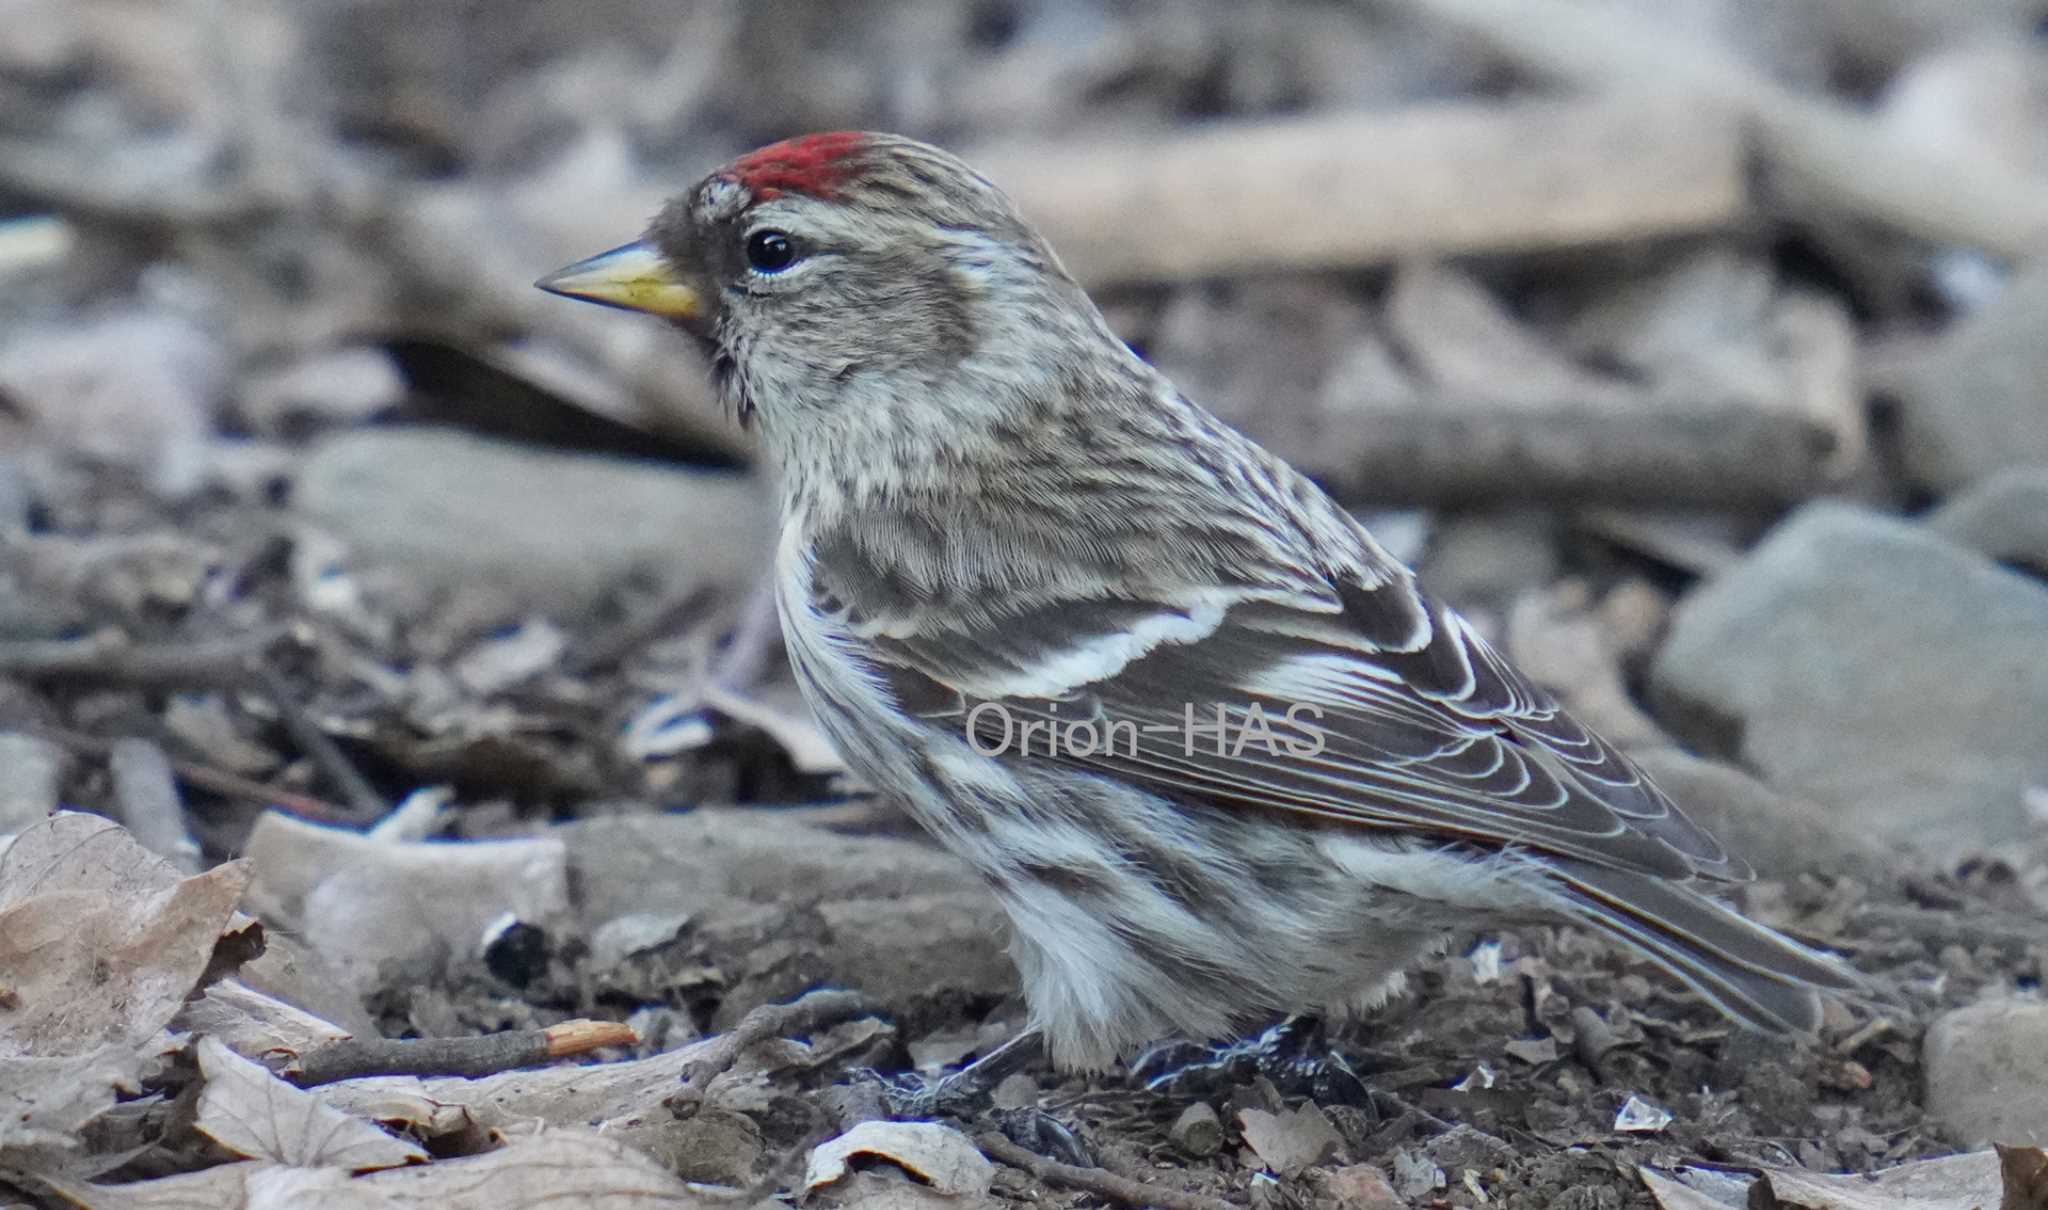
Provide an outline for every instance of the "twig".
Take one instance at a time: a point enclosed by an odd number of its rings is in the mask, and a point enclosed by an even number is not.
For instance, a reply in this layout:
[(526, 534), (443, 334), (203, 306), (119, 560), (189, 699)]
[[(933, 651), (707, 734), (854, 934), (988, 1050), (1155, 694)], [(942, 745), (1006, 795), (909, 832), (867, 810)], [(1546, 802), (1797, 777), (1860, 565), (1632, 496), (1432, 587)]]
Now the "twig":
[(237, 689), (251, 687), (250, 659), (260, 655), (281, 637), (282, 630), (272, 628), (230, 639), (174, 644), (137, 644), (106, 635), (70, 640), (0, 642), (0, 674), (32, 680), (79, 679), (146, 687), (169, 685)]
[[(1197, 278), (1235, 272), (1305, 267), (1326, 270), (1431, 254), (1554, 248), (1718, 228), (1738, 221), (1747, 205), (1741, 130), (1733, 112), (1683, 99), (1599, 98), (1417, 105), (1393, 111), (1213, 125), (1137, 144), (1074, 145), (1068, 142), (977, 149), (969, 156), (1046, 234), (1084, 284)], [(1132, 212), (1148, 215), (1143, 225), (1122, 221)]]
[(303, 1088), (346, 1079), (380, 1075), (403, 1075), (479, 1077), (575, 1055), (606, 1046), (628, 1046), (638, 1042), (637, 1034), (625, 1024), (576, 1019), (538, 1030), (524, 1030), (474, 1037), (400, 1040), (380, 1039), (350, 1039), (325, 1045), (300, 1057), (293, 1080)]
[[(361, 822), (351, 809), (319, 798), (278, 787), (207, 765), (173, 759), (169, 765), (177, 778), (189, 786), (226, 797), (277, 807), (297, 816), (326, 823), (349, 824)], [(109, 758), (117, 742), (62, 728), (38, 726), (33, 733), (65, 748), (101, 759)]]
[(1827, 431), (1797, 413), (1734, 406), (1668, 409), (1462, 407), (1447, 399), (1442, 406), (1391, 408), (1362, 414), (1357, 425), (1320, 434), (1307, 459), (1354, 498), (1449, 505), (1519, 500), (1769, 507), (1807, 498), (1826, 486), (1837, 440)]
[(703, 1053), (684, 1072), (684, 1086), (700, 1093), (716, 1077), (731, 1069), (748, 1048), (766, 1041), (812, 1032), (822, 1027), (869, 1011), (869, 1001), (854, 991), (822, 989), (813, 991), (787, 1004), (760, 1005), (750, 1010), (735, 1027), (706, 1045)]
[(380, 818), (389, 812), (390, 806), (334, 742), (307, 713), (290, 687), (275, 669), (260, 663), (251, 668), (255, 685), (273, 702), (286, 729), (300, 749), (318, 766), (351, 807), (355, 822), (364, 823)]
[(1603, 1080), (1612, 1078), (1605, 1057), (1621, 1044), (1621, 1040), (1608, 1022), (1588, 1005), (1578, 1005), (1571, 1010), (1570, 1019), (1574, 1032), (1574, 1053), (1584, 1064)]
[(35, 680), (79, 679), (143, 687), (198, 687), (229, 691), (254, 691), (271, 699), (294, 742), (327, 776), (350, 805), (343, 821), (361, 823), (382, 816), (390, 807), (326, 733), (306, 713), (290, 686), (261, 658), (286, 632), (280, 627), (268, 627), (248, 635), (184, 644), (133, 644), (114, 637), (94, 636), (86, 639), (0, 643), (0, 674)]
[(214, 767), (173, 760), (172, 768), (180, 780), (193, 787), (226, 797), (240, 799), (278, 808), (305, 819), (334, 824), (361, 823), (357, 811), (324, 799), (279, 788)]
[(1967, 147), (1934, 147), (1902, 137), (1858, 110), (1827, 98), (1801, 94), (1761, 75), (1726, 48), (1674, 33), (1672, 27), (1615, 4), (1564, 3), (1560, 0), (1397, 0), (1397, 6), (1480, 36), (1519, 65), (1586, 87), (1661, 95), (1733, 107), (1753, 125), (1762, 157), (1838, 205), (1930, 240), (1965, 243), (2013, 258), (2025, 258), (2048, 244), (2048, 188)]
[(562, 670), (568, 677), (583, 678), (613, 668), (636, 650), (658, 639), (685, 631), (710, 609), (720, 594), (710, 585), (695, 583), (685, 586), (579, 645), (562, 662)]
[(1890, 1018), (1880, 1015), (1873, 1018), (1860, 1028), (1836, 1042), (1833, 1048), (1838, 1055), (1849, 1056), (1876, 1039), (1894, 1031), (1895, 1027)]
[(1042, 1157), (994, 1132), (977, 1135), (974, 1141), (983, 1153), (993, 1159), (1024, 1171), (1046, 1183), (1090, 1193), (1110, 1201), (1134, 1207), (1158, 1206), (1166, 1210), (1244, 1210), (1241, 1206), (1228, 1200), (1122, 1177), (1101, 1168), (1085, 1168)]
[[(1392, 1114), (1394, 1121), (1374, 1132), (1374, 1138), (1395, 1136), (1389, 1134), (1389, 1129), (1397, 1125), (1402, 1128), (1401, 1138), (1412, 1132), (1418, 1124), (1446, 1134), (1455, 1128), (1452, 1124), (1391, 1092), (1376, 1088), (1369, 1088), (1368, 1092), (1374, 1112), (1381, 1115)], [(1378, 1148), (1365, 1153), (1378, 1154)]]

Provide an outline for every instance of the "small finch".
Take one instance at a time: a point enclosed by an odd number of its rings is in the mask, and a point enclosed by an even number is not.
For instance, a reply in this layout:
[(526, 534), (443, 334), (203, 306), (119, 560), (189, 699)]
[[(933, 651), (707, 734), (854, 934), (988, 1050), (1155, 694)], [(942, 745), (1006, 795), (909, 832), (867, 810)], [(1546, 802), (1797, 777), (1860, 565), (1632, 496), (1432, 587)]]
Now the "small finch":
[(981, 874), (1007, 911), (1031, 1020), (1060, 1066), (1098, 1070), (1151, 1040), (1224, 1038), (1285, 1013), (1371, 1007), (1399, 986), (1404, 969), (1459, 934), (1533, 919), (1578, 923), (1634, 949), (1744, 1025), (1782, 1034), (1813, 1030), (1821, 991), (1858, 988), (1853, 972), (1725, 907), (1711, 891), (1752, 875), (1621, 755), (1525, 678), (1308, 479), (1184, 397), (1112, 333), (1094, 304), (1000, 191), (948, 152), (890, 134), (834, 133), (788, 140), (742, 156), (666, 205), (642, 240), (559, 271), (538, 284), (551, 292), (665, 316), (701, 343), (740, 421), (755, 424), (780, 493), (777, 600), (792, 668), (819, 720), (851, 766)]

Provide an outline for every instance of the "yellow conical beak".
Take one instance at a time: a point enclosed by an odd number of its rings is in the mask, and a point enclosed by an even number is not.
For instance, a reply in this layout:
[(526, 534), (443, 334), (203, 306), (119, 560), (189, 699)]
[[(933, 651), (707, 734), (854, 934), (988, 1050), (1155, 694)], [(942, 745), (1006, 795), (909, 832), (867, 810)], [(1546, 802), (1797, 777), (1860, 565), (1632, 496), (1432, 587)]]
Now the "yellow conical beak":
[(643, 239), (569, 265), (534, 282), (538, 288), (562, 296), (678, 320), (692, 320), (701, 313), (703, 301), (700, 292), (682, 280), (657, 249)]

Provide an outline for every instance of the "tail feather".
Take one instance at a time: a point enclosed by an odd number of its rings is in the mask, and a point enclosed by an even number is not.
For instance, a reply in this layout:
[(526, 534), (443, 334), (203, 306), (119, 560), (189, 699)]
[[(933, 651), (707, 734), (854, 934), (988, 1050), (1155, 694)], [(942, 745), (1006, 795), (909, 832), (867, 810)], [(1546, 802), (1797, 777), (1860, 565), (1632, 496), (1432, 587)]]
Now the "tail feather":
[(1855, 994), (1866, 992), (1864, 981), (1845, 965), (1739, 915), (1736, 911), (1689, 887), (1654, 876), (1567, 859), (1550, 862), (1551, 872), (1562, 882), (1575, 917), (1625, 944), (1702, 994), (1733, 1019), (1749, 1027), (1772, 1034), (1814, 1033), (1821, 1019), (1820, 991)]

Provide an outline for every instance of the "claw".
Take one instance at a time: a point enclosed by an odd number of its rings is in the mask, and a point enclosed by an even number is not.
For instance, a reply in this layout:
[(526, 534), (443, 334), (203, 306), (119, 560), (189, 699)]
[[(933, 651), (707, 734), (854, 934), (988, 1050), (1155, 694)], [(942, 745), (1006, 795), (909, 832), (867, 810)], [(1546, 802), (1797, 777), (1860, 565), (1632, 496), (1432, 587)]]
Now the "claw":
[(1096, 1167), (1092, 1154), (1075, 1131), (1043, 1110), (1032, 1106), (1019, 1109), (997, 1110), (991, 1115), (1004, 1135), (1018, 1145), (1041, 1155), (1078, 1167)]
[(988, 1100), (996, 1085), (1006, 1076), (1024, 1067), (1042, 1049), (1042, 1037), (1029, 1029), (963, 1069), (935, 1079), (915, 1073), (886, 1074), (867, 1067), (852, 1072), (851, 1079), (876, 1085), (889, 1116), (899, 1119), (969, 1118), (982, 1109), (1008, 1139), (1038, 1154), (1081, 1167), (1094, 1167), (1092, 1155), (1075, 1130), (1040, 1108), (990, 1109)]
[(987, 1103), (996, 1085), (1007, 1076), (1027, 1066), (1031, 1059), (1042, 1052), (1043, 1037), (1037, 1030), (1026, 1029), (961, 1070), (935, 1080), (913, 1073), (887, 1075), (867, 1068), (854, 1072), (854, 1078), (871, 1081), (880, 1086), (884, 1103), (894, 1117), (915, 1119), (968, 1115)]
[(1218, 1095), (1263, 1075), (1285, 1096), (1309, 1097), (1323, 1104), (1369, 1105), (1371, 1091), (1343, 1055), (1330, 1043), (1317, 1017), (1295, 1016), (1284, 1019), (1255, 1036), (1209, 1046), (1183, 1042), (1164, 1042), (1147, 1049), (1131, 1065), (1132, 1078), (1144, 1088), (1171, 1096), (1201, 1099)]
[(919, 1120), (971, 1115), (988, 1093), (961, 1079), (971, 1068), (934, 1079), (914, 1073), (884, 1073), (871, 1068), (862, 1068), (851, 1072), (851, 1080), (877, 1085), (884, 1107), (893, 1119)]

